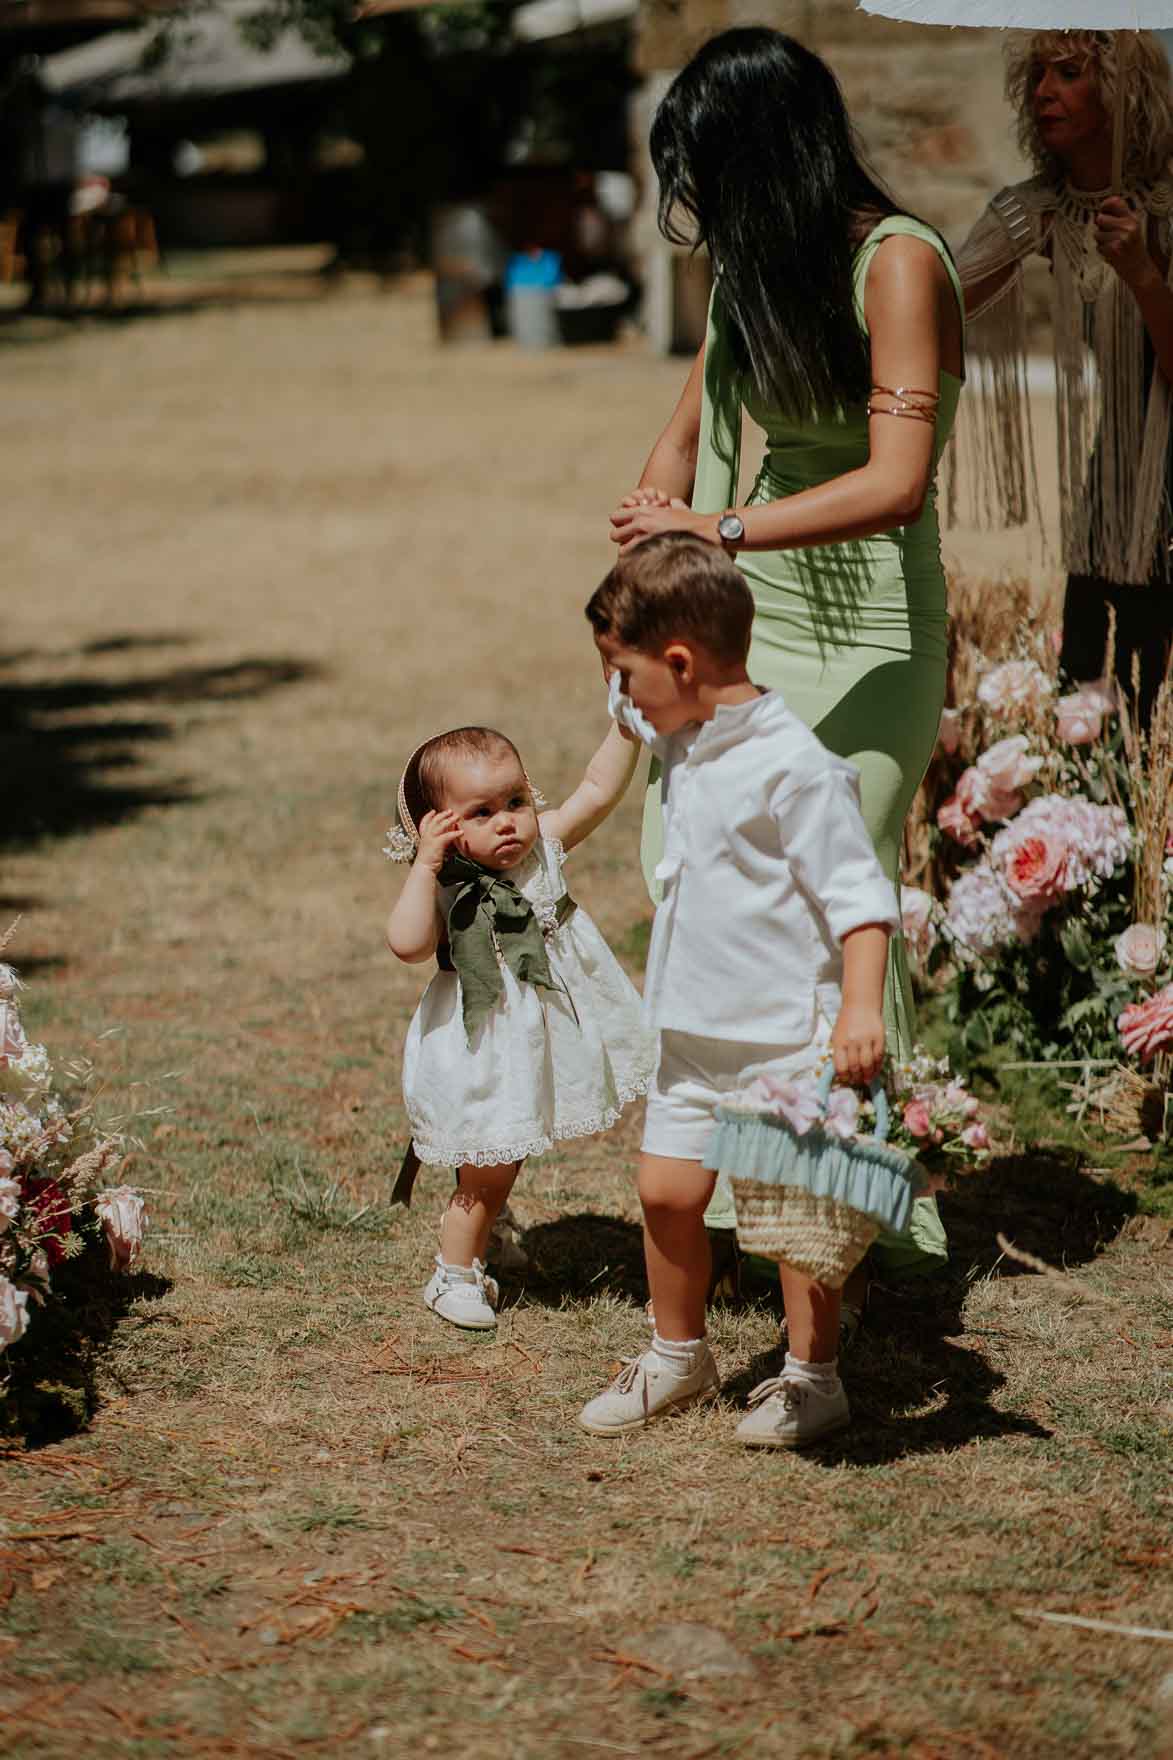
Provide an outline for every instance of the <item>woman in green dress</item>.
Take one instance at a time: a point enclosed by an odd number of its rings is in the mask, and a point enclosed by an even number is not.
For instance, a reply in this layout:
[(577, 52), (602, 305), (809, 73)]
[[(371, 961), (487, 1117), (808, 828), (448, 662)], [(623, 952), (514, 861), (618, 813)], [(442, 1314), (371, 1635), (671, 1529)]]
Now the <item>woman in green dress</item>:
[[(612, 514), (611, 536), (622, 547), (664, 530), (686, 530), (735, 554), (757, 604), (749, 670), (756, 683), (776, 689), (830, 749), (859, 768), (864, 815), (887, 873), (897, 882), (902, 828), (937, 738), (946, 671), (946, 600), (934, 491), (935, 468), (952, 426), (965, 368), (961, 288), (948, 250), (935, 230), (902, 212), (862, 164), (842, 95), (827, 65), (793, 39), (767, 28), (727, 30), (704, 46), (671, 85), (652, 124), (651, 153), (660, 182), (659, 225), (669, 240), (707, 248), (716, 274), (706, 337), (673, 415), (652, 450), (638, 487)], [(934, 1202), (919, 1200), (909, 1234), (877, 1244), (881, 1269), (912, 1271), (940, 1264), (946, 1249)], [(892, 945), (885, 1006), (890, 1047), (900, 1057), (912, 1048), (914, 1017), (905, 951), (899, 936)], [(763, 463), (743, 504), (737, 505), (743, 410), (766, 434)], [(650, 878), (659, 851), (659, 792), (654, 775), (645, 813), (644, 867)], [(731, 1209), (717, 1195), (709, 1226), (732, 1226)]]

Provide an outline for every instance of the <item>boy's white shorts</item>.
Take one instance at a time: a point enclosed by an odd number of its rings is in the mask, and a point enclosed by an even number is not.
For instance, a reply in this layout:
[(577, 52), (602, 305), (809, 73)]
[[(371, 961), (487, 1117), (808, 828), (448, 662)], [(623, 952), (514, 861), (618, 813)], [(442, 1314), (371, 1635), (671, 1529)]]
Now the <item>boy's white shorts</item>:
[(780, 1076), (813, 1067), (830, 1040), (831, 1022), (820, 1010), (814, 1038), (799, 1048), (710, 1038), (671, 1031), (661, 1031), (659, 1067), (648, 1095), (642, 1148), (645, 1153), (673, 1159), (703, 1161), (716, 1110), (726, 1096), (744, 1088), (765, 1071)]

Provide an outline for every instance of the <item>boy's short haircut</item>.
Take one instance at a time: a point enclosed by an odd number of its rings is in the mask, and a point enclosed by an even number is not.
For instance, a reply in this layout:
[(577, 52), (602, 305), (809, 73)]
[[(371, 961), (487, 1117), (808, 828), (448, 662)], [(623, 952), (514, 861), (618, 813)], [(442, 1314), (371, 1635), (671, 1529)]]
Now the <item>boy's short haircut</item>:
[(752, 595), (741, 572), (725, 552), (688, 533), (672, 532), (649, 538), (622, 555), (589, 600), (585, 612), (596, 634), (614, 638), (625, 646), (643, 652), (661, 652), (674, 638), (694, 642), (724, 664), (743, 663), (748, 653), (754, 610)]
[(428, 740), (414, 755), (404, 776), (404, 792), (409, 810), (417, 826), (426, 812), (436, 810), (442, 806), (449, 762), (454, 758), (493, 756), (508, 752), (521, 761), (514, 743), (498, 731), (484, 727), (470, 726), (452, 730)]

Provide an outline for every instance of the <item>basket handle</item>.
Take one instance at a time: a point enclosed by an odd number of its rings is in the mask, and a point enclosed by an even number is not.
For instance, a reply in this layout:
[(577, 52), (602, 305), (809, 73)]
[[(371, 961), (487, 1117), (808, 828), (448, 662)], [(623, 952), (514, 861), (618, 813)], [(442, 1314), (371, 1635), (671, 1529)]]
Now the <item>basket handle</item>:
[[(869, 1085), (869, 1093), (875, 1108), (875, 1125), (874, 1140), (881, 1144), (887, 1142), (891, 1124), (890, 1105), (885, 1087), (880, 1077), (874, 1077)], [(819, 1103), (825, 1114), (836, 1075), (834, 1063), (829, 1061), (819, 1078), (817, 1093)]]

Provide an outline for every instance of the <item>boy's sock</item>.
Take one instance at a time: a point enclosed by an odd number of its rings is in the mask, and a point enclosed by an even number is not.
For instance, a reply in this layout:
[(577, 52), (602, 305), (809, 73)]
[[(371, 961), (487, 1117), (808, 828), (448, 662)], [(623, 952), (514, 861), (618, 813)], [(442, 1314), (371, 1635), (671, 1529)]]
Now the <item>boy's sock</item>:
[(683, 1341), (662, 1339), (657, 1330), (653, 1331), (652, 1348), (658, 1357), (677, 1374), (682, 1376), (693, 1373), (703, 1362), (708, 1352), (707, 1337)]
[(816, 1391), (826, 1394), (834, 1393), (839, 1385), (837, 1357), (826, 1363), (815, 1363), (805, 1362), (796, 1358), (788, 1349), (782, 1374), (782, 1379), (802, 1382), (813, 1387)]

